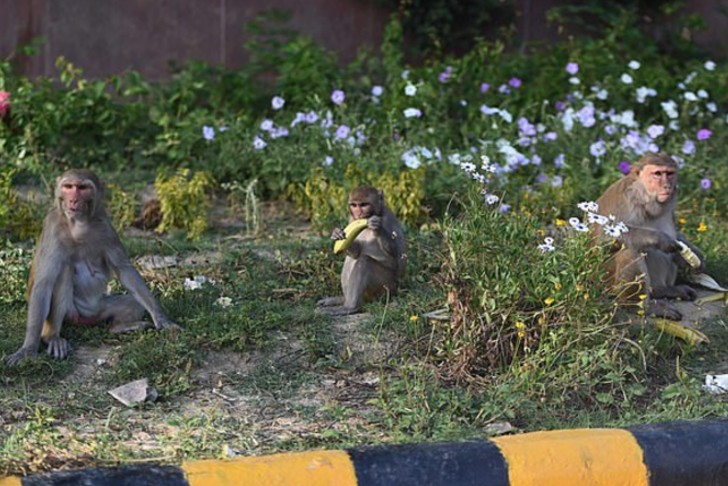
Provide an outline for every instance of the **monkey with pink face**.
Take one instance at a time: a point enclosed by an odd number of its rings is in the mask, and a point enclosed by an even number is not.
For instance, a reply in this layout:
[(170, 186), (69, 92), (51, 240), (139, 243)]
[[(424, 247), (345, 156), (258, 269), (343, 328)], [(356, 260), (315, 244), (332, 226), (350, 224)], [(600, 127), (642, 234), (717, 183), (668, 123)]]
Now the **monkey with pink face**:
[[(53, 208), (46, 217), (32, 263), (28, 285), (28, 312), (26, 334), (22, 347), (5, 359), (5, 363), (12, 366), (26, 358), (36, 355), (42, 339), (48, 346), (47, 353), (57, 359), (64, 359), (69, 353), (69, 344), (60, 334), (63, 322), (87, 325), (111, 321), (111, 330), (116, 332), (143, 327), (149, 324), (142, 320), (145, 312), (150, 313), (154, 326), (158, 329), (179, 327), (168, 317), (137, 271), (132, 265), (108, 216), (103, 201), (104, 185), (93, 172), (85, 169), (73, 169), (59, 176), (55, 187)], [(107, 284), (113, 272), (130, 294), (122, 295), (105, 295)]]
[[(597, 201), (599, 213), (606, 216), (614, 216), (615, 220), (624, 222), (630, 231), (621, 236), (607, 265), (610, 282), (621, 294), (620, 298), (625, 301), (636, 300), (643, 294), (648, 297), (646, 310), (647, 314), (677, 320), (682, 318), (681, 313), (668, 301), (672, 299), (695, 300), (696, 291), (688, 285), (678, 284), (678, 267), (689, 267), (680, 254), (680, 241), (690, 248), (700, 260), (698, 265), (692, 268), (692, 272), (703, 272), (704, 260), (698, 249), (687, 241), (677, 230), (675, 220), (678, 166), (673, 158), (663, 153), (647, 153), (631, 166), (629, 173), (611, 185)], [(603, 236), (603, 228), (596, 226), (595, 233)]]
[[(342, 296), (324, 298), (317, 303), (322, 312), (332, 315), (346, 315), (360, 312), (361, 304), (386, 294), (396, 295), (399, 281), (403, 276), (406, 264), (406, 239), (401, 225), (393, 213), (385, 204), (383, 191), (369, 186), (360, 186), (350, 193), (348, 203), (349, 221), (367, 219), (367, 227), (356, 238), (346, 251), (346, 256), (341, 275)], [(346, 236), (343, 229), (337, 227), (332, 230), (331, 239), (335, 241), (344, 240)]]

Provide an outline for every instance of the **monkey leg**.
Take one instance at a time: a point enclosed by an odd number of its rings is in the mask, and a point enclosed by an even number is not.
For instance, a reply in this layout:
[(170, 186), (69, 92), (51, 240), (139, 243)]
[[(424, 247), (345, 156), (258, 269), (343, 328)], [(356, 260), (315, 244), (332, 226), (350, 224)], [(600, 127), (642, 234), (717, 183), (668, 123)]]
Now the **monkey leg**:
[(694, 289), (687, 285), (676, 285), (678, 270), (678, 266), (675, 260), (675, 255), (663, 252), (656, 249), (651, 249), (647, 251), (645, 260), (648, 273), (650, 277), (650, 295), (656, 299), (679, 299), (689, 301), (695, 300), (697, 294)]
[(143, 319), (146, 311), (142, 305), (131, 295), (116, 295), (104, 296), (100, 303), (100, 308), (99, 321), (111, 321), (110, 333), (126, 333), (153, 327), (152, 323)]
[(48, 344), (47, 352), (50, 356), (56, 359), (62, 359), (66, 358), (70, 350), (67, 340), (60, 336), (62, 324), (68, 313), (73, 307), (73, 276), (72, 267), (67, 266), (62, 272), (54, 288), (51, 303), (51, 307), (48, 319), (44, 322), (41, 334), (42, 340)]

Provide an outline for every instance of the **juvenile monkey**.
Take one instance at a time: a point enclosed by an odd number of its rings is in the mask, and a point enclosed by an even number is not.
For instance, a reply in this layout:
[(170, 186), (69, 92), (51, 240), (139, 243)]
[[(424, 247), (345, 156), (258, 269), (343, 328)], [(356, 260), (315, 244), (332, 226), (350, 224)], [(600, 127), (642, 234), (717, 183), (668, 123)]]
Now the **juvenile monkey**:
[[(7, 365), (14, 365), (26, 358), (37, 354), (41, 339), (48, 344), (48, 354), (57, 359), (64, 359), (69, 351), (68, 342), (59, 335), (63, 322), (90, 325), (108, 321), (112, 323), (112, 331), (120, 331), (149, 324), (142, 321), (145, 310), (150, 314), (156, 328), (178, 327), (167, 316), (129, 260), (106, 211), (103, 201), (103, 184), (93, 172), (83, 169), (68, 170), (58, 178), (55, 188), (53, 208), (46, 217), (31, 267), (28, 285), (28, 313), (26, 333), (22, 348), (4, 359)], [(107, 283), (113, 272), (130, 294), (126, 295), (105, 295)]]
[[(370, 301), (386, 293), (396, 294), (399, 280), (404, 274), (406, 259), (406, 241), (401, 225), (390, 209), (385, 205), (383, 192), (369, 186), (360, 186), (352, 191), (348, 199), (349, 221), (367, 218), (367, 227), (356, 238), (347, 250), (341, 276), (342, 296), (323, 298), (317, 304), (325, 313), (333, 315), (347, 315), (359, 312), (363, 302)], [(337, 227), (332, 230), (331, 240), (343, 240), (346, 236), (343, 230)]]
[[(678, 265), (688, 266), (679, 254), (680, 248), (678, 240), (689, 246), (700, 257), (700, 266), (692, 271), (701, 272), (704, 267), (704, 261), (699, 251), (676, 231), (675, 214), (678, 168), (676, 162), (667, 154), (646, 153), (639, 161), (632, 165), (629, 173), (611, 185), (597, 201), (600, 214), (613, 216), (627, 225), (629, 231), (621, 236), (614, 253), (608, 264), (608, 271), (612, 285), (623, 289), (622, 299), (633, 300), (643, 293), (649, 296), (646, 310), (648, 314), (677, 320), (682, 317), (679, 311), (665, 299), (695, 300), (696, 291), (687, 285), (677, 285)], [(596, 225), (598, 234), (602, 234), (602, 228)]]

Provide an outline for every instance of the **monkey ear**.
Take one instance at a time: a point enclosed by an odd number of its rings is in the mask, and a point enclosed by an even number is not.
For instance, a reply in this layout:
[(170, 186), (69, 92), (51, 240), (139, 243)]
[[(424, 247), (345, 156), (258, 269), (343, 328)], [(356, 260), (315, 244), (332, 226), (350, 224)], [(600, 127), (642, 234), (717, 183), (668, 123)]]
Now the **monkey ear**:
[(641, 166), (638, 164), (631, 164), (630, 167), (630, 169), (628, 173), (630, 175), (638, 176), (641, 170)]

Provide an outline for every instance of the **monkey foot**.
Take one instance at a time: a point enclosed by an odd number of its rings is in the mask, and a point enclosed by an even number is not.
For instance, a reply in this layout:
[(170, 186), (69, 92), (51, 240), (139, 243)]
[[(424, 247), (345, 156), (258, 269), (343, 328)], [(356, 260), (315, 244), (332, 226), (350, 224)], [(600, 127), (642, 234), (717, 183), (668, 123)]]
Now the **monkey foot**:
[(646, 314), (650, 316), (664, 318), (672, 320), (679, 321), (682, 319), (682, 314), (666, 300), (657, 299), (651, 301), (646, 310)]
[(350, 308), (342, 306), (338, 306), (336, 307), (320, 307), (315, 310), (319, 313), (334, 316), (345, 316), (359, 313), (362, 311), (358, 308)]
[(109, 332), (116, 334), (128, 333), (150, 328), (154, 327), (152, 323), (147, 321), (135, 321), (137, 322), (115, 323), (109, 328)]
[(64, 359), (67, 357), (70, 347), (66, 339), (59, 337), (55, 337), (48, 340), (48, 348), (47, 353), (52, 357), (56, 359)]
[(4, 359), (4, 363), (8, 366), (14, 366), (16, 365), (26, 358), (29, 358), (37, 355), (37, 352), (29, 349), (22, 348), (17, 351)]

